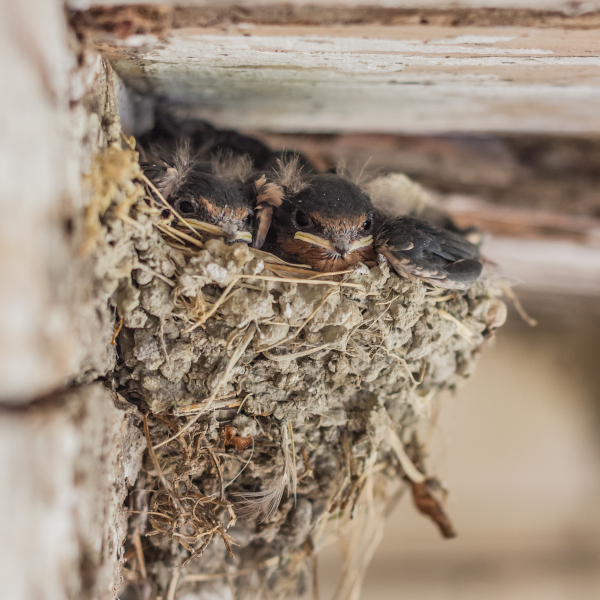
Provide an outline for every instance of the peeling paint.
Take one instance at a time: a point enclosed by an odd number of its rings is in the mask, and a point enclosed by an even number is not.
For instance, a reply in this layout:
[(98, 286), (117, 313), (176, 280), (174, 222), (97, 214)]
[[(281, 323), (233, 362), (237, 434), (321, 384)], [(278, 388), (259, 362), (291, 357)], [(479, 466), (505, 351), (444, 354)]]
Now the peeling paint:
[[(337, 37), (333, 39), (315, 36), (305, 37), (287, 36), (283, 37), (243, 36), (179, 35), (172, 37), (168, 48), (176, 54), (178, 47), (182, 50), (194, 48), (205, 52), (215, 48), (222, 48), (229, 52), (241, 51), (248, 52), (266, 52), (271, 51), (279, 53), (283, 51), (314, 54), (331, 58), (349, 53), (412, 54), (442, 54), (489, 55), (546, 55), (553, 54), (553, 50), (534, 48), (504, 48), (493, 45), (489, 40), (501, 41), (511, 41), (512, 37), (491, 38), (487, 36), (467, 36), (471, 41), (459, 42), (460, 38), (425, 41), (414, 39), (401, 40), (385, 39), (366, 39), (354, 37)], [(152, 58), (157, 52), (151, 52), (148, 57)], [(333, 52), (328, 53), (327, 48), (332, 48)]]
[(138, 91), (196, 105), (196, 113), (225, 126), (281, 131), (333, 132), (338, 131), (409, 132), (467, 131), (600, 132), (600, 36), (598, 30), (548, 29), (533, 27), (481, 27), (349, 25), (318, 26), (305, 24), (269, 25), (247, 23), (173, 30), (167, 38), (148, 51), (132, 53), (116, 47), (109, 54), (117, 72)]

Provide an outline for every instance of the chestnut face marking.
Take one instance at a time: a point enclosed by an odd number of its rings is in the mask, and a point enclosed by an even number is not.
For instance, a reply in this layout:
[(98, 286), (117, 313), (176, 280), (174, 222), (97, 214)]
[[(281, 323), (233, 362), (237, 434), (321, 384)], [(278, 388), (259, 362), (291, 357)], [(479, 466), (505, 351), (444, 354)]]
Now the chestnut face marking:
[(353, 251), (343, 259), (338, 253), (324, 249), (313, 243), (295, 239), (285, 239), (281, 241), (280, 246), (284, 254), (287, 258), (292, 259), (299, 263), (309, 265), (317, 271), (326, 272), (333, 272), (346, 270), (350, 269), (359, 263), (364, 263), (375, 261), (376, 257), (372, 244)]

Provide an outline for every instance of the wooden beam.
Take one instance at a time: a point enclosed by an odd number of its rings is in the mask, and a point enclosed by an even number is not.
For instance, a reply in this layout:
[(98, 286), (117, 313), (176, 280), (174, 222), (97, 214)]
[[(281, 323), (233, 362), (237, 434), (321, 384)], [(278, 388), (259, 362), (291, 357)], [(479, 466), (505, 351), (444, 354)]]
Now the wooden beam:
[(517, 290), (522, 289), (529, 293), (543, 294), (543, 297), (556, 294), (571, 296), (600, 296), (600, 246), (586, 246), (569, 241), (528, 240), (512, 238), (489, 237), (483, 246), (485, 255), (498, 264), (502, 273), (510, 283), (515, 285)]
[(600, 12), (564, 15), (553, 2), (529, 2), (493, 11), (487, 3), (475, 2), (452, 9), (445, 3), (432, 3), (418, 9), (408, 3), (374, 3), (360, 10), (354, 2), (319, 3), (310, 9), (299, 1), (293, 6), (280, 2), (257, 8), (255, 1), (234, 9), (215, 5), (175, 9), (148, 21), (146, 13), (133, 19), (131, 6), (122, 9), (127, 18), (101, 8), (74, 16), (80, 32), (108, 53), (117, 72), (137, 91), (195, 105), (196, 113), (221, 125), (279, 131), (329, 132), (340, 131), (385, 132), (501, 131), (600, 133)]

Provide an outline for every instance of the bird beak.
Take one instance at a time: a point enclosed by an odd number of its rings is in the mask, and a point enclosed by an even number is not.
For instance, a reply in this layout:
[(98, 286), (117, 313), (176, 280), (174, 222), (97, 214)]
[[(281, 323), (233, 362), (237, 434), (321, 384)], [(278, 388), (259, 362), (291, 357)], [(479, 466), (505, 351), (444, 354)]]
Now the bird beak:
[(241, 241), (251, 243), (252, 241), (252, 233), (244, 231), (239, 231), (232, 227), (227, 227), (227, 229), (221, 226), (199, 221), (195, 219), (184, 219), (192, 228), (220, 237), (225, 237), (230, 242)]
[(348, 235), (343, 233), (335, 233), (331, 236), (330, 241), (333, 247), (338, 254), (339, 254), (344, 260), (351, 251), (352, 240), (348, 239)]
[(241, 241), (249, 243), (251, 243), (253, 238), (252, 239), (252, 235), (250, 232), (242, 231), (237, 231), (235, 235), (235, 240), (237, 241)]
[(333, 245), (330, 241), (318, 236), (304, 232), (296, 232), (294, 238), (303, 241), (322, 247), (340, 254), (344, 258), (351, 252), (370, 245), (373, 243), (373, 239), (371, 235), (351, 242), (341, 239), (335, 239)]
[(336, 248), (326, 239), (315, 235), (303, 232), (296, 232), (294, 239), (304, 241), (309, 243), (315, 245), (325, 248), (329, 250), (337, 252)]
[(351, 245), (350, 251), (352, 251), (365, 247), (370, 246), (373, 242), (373, 238), (370, 234), (369, 236), (363, 238), (359, 240), (355, 240)]

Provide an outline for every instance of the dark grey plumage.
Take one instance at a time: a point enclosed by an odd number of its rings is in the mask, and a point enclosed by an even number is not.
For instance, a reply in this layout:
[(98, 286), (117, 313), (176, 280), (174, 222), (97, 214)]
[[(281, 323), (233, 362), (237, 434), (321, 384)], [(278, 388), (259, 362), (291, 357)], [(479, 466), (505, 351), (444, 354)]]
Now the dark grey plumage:
[(406, 216), (390, 217), (379, 214), (377, 218), (378, 222), (375, 235), (375, 249), (385, 257), (399, 274), (409, 277), (418, 277), (438, 286), (453, 289), (466, 289), (482, 274), (482, 264), (479, 260), (478, 247), (472, 244), (459, 234), (438, 228), (425, 221)]

